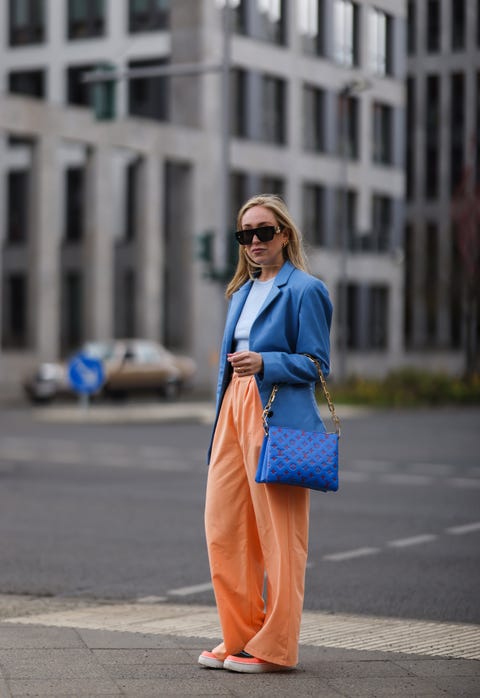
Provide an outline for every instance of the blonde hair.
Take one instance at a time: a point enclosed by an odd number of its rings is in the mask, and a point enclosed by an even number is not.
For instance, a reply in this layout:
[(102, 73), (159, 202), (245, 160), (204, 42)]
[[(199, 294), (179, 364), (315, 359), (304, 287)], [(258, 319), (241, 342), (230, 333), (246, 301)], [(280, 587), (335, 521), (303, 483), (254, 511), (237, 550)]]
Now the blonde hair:
[[(308, 272), (308, 265), (303, 246), (302, 235), (291, 216), (284, 201), (278, 195), (268, 194), (260, 194), (252, 197), (243, 204), (238, 213), (237, 220), (237, 229), (241, 228), (243, 216), (248, 210), (256, 206), (263, 206), (272, 212), (278, 224), (288, 235), (288, 243), (283, 249), (284, 260), (289, 260), (295, 267)], [(247, 255), (244, 247), (239, 245), (239, 253), (237, 266), (234, 274), (226, 289), (227, 299), (248, 280), (254, 278), (261, 268), (253, 263)]]

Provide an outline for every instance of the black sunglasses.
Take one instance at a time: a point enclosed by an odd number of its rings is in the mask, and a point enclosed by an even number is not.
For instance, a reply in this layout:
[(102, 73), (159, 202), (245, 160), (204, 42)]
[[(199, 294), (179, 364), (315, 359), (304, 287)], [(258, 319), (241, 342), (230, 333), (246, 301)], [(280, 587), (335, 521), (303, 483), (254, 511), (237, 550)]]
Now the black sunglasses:
[(240, 245), (249, 245), (252, 243), (254, 235), (262, 242), (268, 242), (272, 240), (276, 234), (281, 233), (281, 227), (269, 226), (262, 226), (262, 227), (240, 230), (235, 233), (235, 236)]

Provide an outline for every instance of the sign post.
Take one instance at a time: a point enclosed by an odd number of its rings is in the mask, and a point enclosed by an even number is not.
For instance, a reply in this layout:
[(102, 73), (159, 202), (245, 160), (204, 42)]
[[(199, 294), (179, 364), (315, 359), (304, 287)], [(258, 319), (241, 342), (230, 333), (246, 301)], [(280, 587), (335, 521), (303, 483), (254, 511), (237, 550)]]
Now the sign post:
[(78, 353), (70, 361), (68, 365), (68, 378), (71, 386), (74, 391), (79, 394), (80, 403), (84, 408), (88, 410), (90, 395), (100, 389), (104, 382), (105, 378), (103, 365), (100, 360), (87, 355), (83, 353)]

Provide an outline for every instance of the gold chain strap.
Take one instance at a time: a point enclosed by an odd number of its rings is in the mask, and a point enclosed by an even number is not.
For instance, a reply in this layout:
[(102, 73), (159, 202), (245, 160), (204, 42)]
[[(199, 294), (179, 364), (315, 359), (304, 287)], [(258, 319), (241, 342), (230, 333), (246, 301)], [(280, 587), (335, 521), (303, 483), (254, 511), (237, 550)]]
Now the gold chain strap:
[[(319, 378), (324, 395), (326, 399), (332, 420), (334, 424), (336, 434), (340, 437), (341, 432), (340, 425), (340, 421), (336, 413), (335, 408), (326, 384), (319, 362), (312, 356), (308, 354), (305, 354), (315, 365), (318, 371)], [(272, 388), (271, 394), (262, 414), (262, 418), (265, 435), (269, 434), (268, 418), (270, 415), (270, 409), (274, 401), (279, 388), (279, 387), (276, 383)]]

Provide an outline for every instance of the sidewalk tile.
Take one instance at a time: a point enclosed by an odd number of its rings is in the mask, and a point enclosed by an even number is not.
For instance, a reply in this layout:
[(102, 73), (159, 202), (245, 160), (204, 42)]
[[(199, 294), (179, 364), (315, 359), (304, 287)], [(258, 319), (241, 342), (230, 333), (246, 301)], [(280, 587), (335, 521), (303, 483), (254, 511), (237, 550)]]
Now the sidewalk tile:
[(106, 671), (97, 663), (88, 649), (29, 649), (23, 650), (16, 649), (12, 650), (0, 650), (0, 663), (3, 669), (4, 675), (7, 679), (18, 679), (81, 678), (87, 677), (101, 679), (108, 678)]
[(67, 696), (71, 698), (79, 696), (84, 696), (88, 698), (92, 698), (95, 696), (120, 696), (121, 692), (117, 687), (114, 682), (107, 679), (56, 679), (34, 680), (12, 680), (8, 682), (12, 698), (23, 696), (42, 698), (52, 698), (56, 696), (61, 697)]
[(24, 625), (14, 625), (2, 624), (0, 635), (0, 649), (32, 649), (37, 648), (52, 649), (56, 648), (61, 649), (77, 648), (84, 649), (85, 645), (77, 631), (73, 629), (56, 627), (46, 628), (43, 626), (31, 626), (27, 629)]

